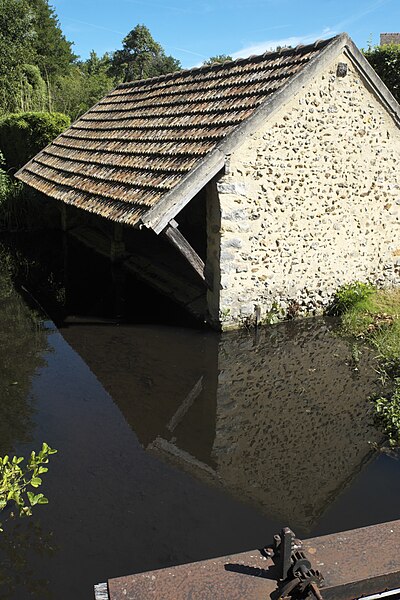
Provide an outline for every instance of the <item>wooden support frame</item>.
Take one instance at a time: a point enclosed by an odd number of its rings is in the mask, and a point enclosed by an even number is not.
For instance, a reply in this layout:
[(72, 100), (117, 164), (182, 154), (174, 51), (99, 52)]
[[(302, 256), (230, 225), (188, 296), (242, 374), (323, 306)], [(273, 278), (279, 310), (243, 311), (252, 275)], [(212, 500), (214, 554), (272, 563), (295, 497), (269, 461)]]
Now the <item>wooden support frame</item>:
[(205, 284), (209, 287), (205, 271), (205, 265), (203, 261), (183, 235), (178, 228), (178, 223), (173, 219), (172, 219), (162, 233), (187, 261)]

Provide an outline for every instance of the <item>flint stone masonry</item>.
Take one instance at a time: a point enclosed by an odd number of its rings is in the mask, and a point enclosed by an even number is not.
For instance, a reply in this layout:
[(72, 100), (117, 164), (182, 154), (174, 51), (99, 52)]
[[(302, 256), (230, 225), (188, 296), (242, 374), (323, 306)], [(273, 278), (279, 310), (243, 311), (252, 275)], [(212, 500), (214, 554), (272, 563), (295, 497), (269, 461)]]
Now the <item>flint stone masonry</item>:
[[(338, 287), (354, 280), (370, 281), (379, 285), (400, 285), (400, 175), (398, 167), (400, 156), (400, 131), (388, 113), (366, 85), (347, 56), (343, 53), (293, 97), (229, 157), (227, 171), (209, 191), (208, 226), (208, 266), (213, 271), (214, 285), (208, 299), (212, 318), (227, 329), (253, 320), (257, 306), (262, 320), (268, 321), (272, 314), (284, 317), (288, 310), (294, 313), (317, 313), (327, 306)], [(349, 66), (346, 77), (337, 77), (337, 64), (344, 62)]]
[(380, 45), (395, 44), (400, 44), (400, 33), (381, 33), (380, 36)]

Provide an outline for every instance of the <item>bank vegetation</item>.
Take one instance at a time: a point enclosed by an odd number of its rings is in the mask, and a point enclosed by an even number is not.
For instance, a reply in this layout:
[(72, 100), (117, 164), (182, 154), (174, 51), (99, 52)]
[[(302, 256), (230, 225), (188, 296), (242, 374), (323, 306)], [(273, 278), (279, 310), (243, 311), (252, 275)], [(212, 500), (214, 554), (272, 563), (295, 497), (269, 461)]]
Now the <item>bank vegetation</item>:
[(379, 289), (366, 283), (355, 282), (339, 289), (335, 296), (331, 309), (331, 314), (340, 316), (340, 333), (352, 341), (352, 352), (355, 362), (359, 361), (362, 355), (362, 347), (367, 344), (376, 353), (378, 377), (381, 385), (381, 392), (370, 398), (377, 423), (381, 426), (386, 435), (391, 446), (400, 447), (400, 288)]

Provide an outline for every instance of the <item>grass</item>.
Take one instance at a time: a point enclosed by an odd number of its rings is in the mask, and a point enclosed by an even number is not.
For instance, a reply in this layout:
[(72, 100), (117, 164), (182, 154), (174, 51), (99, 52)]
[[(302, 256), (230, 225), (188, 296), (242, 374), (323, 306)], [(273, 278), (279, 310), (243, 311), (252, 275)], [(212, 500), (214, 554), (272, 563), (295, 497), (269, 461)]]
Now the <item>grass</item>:
[(344, 335), (353, 337), (361, 341), (365, 341), (377, 350), (377, 356), (380, 361), (393, 365), (398, 361), (400, 369), (400, 289), (396, 288), (376, 289), (372, 288), (366, 296), (359, 299), (341, 315), (341, 328)]
[(341, 316), (341, 334), (352, 339), (352, 355), (359, 360), (361, 353), (361, 345), (365, 343), (376, 350), (382, 392), (369, 398), (373, 407), (375, 420), (387, 436), (390, 446), (395, 447), (400, 447), (400, 288), (377, 289), (367, 284), (356, 282), (339, 289), (335, 296), (331, 312)]

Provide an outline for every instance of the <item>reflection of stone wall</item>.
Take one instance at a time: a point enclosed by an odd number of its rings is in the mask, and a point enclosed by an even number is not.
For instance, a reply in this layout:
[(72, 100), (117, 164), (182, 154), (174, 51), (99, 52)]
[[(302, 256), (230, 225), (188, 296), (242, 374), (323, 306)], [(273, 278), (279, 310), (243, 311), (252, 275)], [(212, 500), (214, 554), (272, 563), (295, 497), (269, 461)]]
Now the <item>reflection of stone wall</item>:
[[(227, 172), (217, 183), (220, 211), (214, 209), (216, 216), (209, 224), (210, 261), (216, 273), (221, 272), (219, 285), (214, 285), (214, 295), (219, 295), (219, 308), (224, 327), (239, 326), (241, 319), (254, 316), (255, 304), (260, 306), (262, 319), (276, 301), (285, 312), (292, 302), (299, 303), (302, 312), (324, 307), (339, 286), (350, 281), (371, 279), (380, 283), (400, 284), (399, 235), (400, 210), (399, 185), (400, 131), (388, 113), (368, 89), (349, 59), (343, 54), (310, 82), (232, 154)], [(336, 73), (339, 61), (348, 64), (348, 75), (339, 78)], [(210, 293), (209, 304), (214, 316), (216, 299)]]
[(256, 503), (265, 511), (300, 529), (307, 530), (334, 499), (341, 488), (354, 477), (371, 453), (370, 441), (379, 441), (379, 435), (372, 427), (367, 412), (367, 398), (373, 389), (374, 371), (365, 361), (359, 372), (354, 372), (346, 362), (350, 357), (346, 343), (331, 334), (327, 325), (306, 322), (296, 325), (292, 337), (290, 332), (293, 325), (288, 324), (261, 331), (257, 345), (251, 336), (224, 335), (220, 343), (216, 434), (213, 451), (218, 477), (235, 493)]

